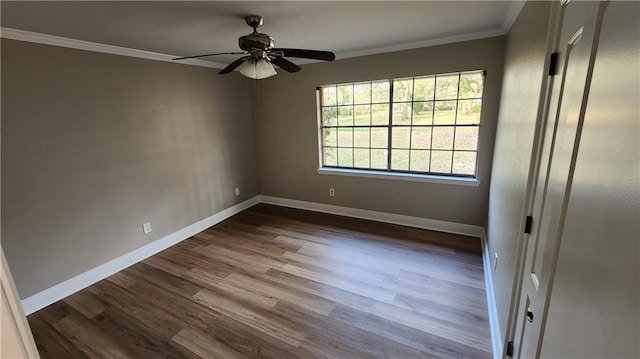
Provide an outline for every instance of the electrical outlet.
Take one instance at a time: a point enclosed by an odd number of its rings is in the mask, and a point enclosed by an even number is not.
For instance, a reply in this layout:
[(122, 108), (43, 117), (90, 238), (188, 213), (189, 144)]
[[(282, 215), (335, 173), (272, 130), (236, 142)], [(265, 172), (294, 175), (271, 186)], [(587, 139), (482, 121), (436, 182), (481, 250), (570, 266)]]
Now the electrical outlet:
[(497, 270), (498, 260), (498, 254), (496, 251), (494, 254), (494, 271)]
[(335, 196), (335, 192), (334, 188), (329, 188), (329, 196), (333, 197)]
[(235, 189), (235, 195), (238, 196), (240, 195), (240, 190), (237, 186)]
[(147, 222), (143, 224), (143, 233), (146, 234), (150, 233), (151, 231), (151, 223), (149, 222)]

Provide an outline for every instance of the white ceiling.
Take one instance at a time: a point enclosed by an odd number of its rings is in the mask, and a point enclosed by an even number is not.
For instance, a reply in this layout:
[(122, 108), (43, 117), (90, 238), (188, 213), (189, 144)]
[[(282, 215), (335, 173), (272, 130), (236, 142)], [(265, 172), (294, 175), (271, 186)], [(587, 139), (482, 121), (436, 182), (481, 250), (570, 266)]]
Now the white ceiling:
[[(112, 1), (72, 1), (66, 2), (2, 1), (0, 11), (3, 30), (8, 28), (164, 54), (183, 56), (207, 53), (238, 51), (237, 38), (251, 32), (242, 17), (256, 13), (266, 18), (260, 31), (275, 37), (277, 47), (303, 48), (333, 51), (341, 58), (420, 47), (435, 44), (504, 34), (509, 28), (522, 7), (521, 1), (366, 1), (345, 2), (339, 1), (233, 1), (229, 2), (153, 1), (132, 2)], [(228, 64), (238, 56), (217, 56), (203, 59)]]

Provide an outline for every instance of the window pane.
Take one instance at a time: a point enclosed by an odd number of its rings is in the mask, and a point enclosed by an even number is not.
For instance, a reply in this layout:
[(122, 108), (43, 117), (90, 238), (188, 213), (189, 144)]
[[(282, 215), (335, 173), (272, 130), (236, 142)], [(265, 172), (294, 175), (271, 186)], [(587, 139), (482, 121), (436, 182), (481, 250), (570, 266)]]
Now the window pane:
[(372, 125), (388, 125), (389, 121), (389, 105), (376, 104), (372, 106)]
[(325, 106), (331, 106), (336, 105), (336, 86), (332, 86), (328, 87), (323, 87), (322, 90), (322, 105)]
[(475, 151), (477, 150), (478, 136), (479, 127), (457, 127), (455, 134), (455, 150), (470, 150)]
[(412, 107), (412, 103), (399, 103), (393, 105), (393, 125), (411, 125)]
[(353, 124), (353, 106), (339, 106), (338, 109), (338, 126), (352, 126)]
[(414, 82), (414, 93), (413, 100), (418, 101), (433, 100), (434, 96), (435, 77), (427, 77), (425, 78), (416, 78)]
[(351, 148), (338, 148), (338, 166), (347, 167), (353, 167), (353, 149)]
[(388, 129), (386, 128), (372, 128), (371, 131), (371, 147), (374, 148), (380, 148), (384, 149), (387, 148), (388, 144)]
[(405, 80), (394, 80), (394, 89), (393, 100), (394, 102), (407, 101), (411, 101), (413, 94), (413, 79), (407, 79)]
[(431, 127), (413, 127), (411, 133), (411, 149), (430, 149), (431, 141)]
[(436, 76), (436, 100), (441, 100), (456, 99), (458, 90), (458, 75), (450, 75), (446, 76)]
[(354, 167), (363, 168), (369, 168), (369, 149), (354, 149)]
[[(437, 149), (452, 150), (453, 148), (453, 139), (454, 127), (433, 127), (432, 146), (433, 149)], [(339, 145), (342, 146), (340, 143), (339, 141)]]
[(429, 168), (430, 151), (426, 150), (412, 150), (410, 154), (410, 171), (424, 172), (428, 172)]
[(393, 80), (393, 102), (411, 101), (413, 96), (413, 79), (408, 79), (404, 80)]
[(411, 127), (394, 127), (392, 130), (392, 148), (410, 148), (410, 137)]
[(349, 105), (353, 104), (353, 85), (349, 84), (350, 85), (342, 85), (337, 87), (337, 97), (338, 105)]
[(476, 161), (476, 152), (460, 152), (456, 151), (454, 154), (453, 173), (458, 174), (475, 175)]
[(322, 110), (323, 122), (323, 126), (335, 126), (336, 124), (338, 110), (337, 107), (324, 107)]
[(479, 124), (482, 104), (482, 100), (477, 99), (475, 100), (463, 100), (459, 101), (458, 108), (458, 113), (457, 124)]
[(354, 102), (357, 104), (367, 104), (371, 102), (371, 84), (369, 83), (362, 83), (360, 84), (355, 84), (354, 87)]
[(391, 164), (391, 168), (395, 170), (400, 170), (407, 171), (409, 168), (409, 150), (403, 150), (393, 149), (392, 151)]
[(355, 114), (354, 119), (354, 123), (357, 127), (358, 125), (365, 126), (369, 126), (370, 124), (370, 110), (371, 106), (369, 105), (358, 105), (354, 107)]
[(370, 128), (355, 128), (354, 131), (354, 147), (369, 147), (370, 132)]
[(349, 128), (340, 128), (336, 131), (338, 131), (338, 146), (341, 147), (353, 147), (353, 129)]
[(460, 98), (481, 98), (483, 91), (483, 77), (482, 73), (475, 73), (473, 74), (465, 74), (461, 75), (460, 80)]
[(447, 174), (451, 173), (452, 151), (431, 151), (431, 172)]
[(337, 146), (337, 129), (335, 128), (325, 128), (323, 129), (322, 130), (323, 142), (323, 146)]
[(324, 150), (323, 159), (324, 157), (324, 162), (323, 162), (325, 166), (337, 166), (337, 149), (333, 147), (325, 147)]
[(372, 102), (377, 103), (384, 103), (389, 101), (390, 85), (390, 81), (380, 81), (376, 82), (372, 82)]
[(372, 149), (371, 152), (371, 168), (378, 169), (387, 169), (388, 154), (388, 150), (384, 149)]
[(435, 103), (434, 120), (434, 124), (455, 124), (456, 108), (456, 101), (436, 101)]
[(413, 102), (413, 114), (412, 125), (432, 125), (433, 107), (433, 102)]

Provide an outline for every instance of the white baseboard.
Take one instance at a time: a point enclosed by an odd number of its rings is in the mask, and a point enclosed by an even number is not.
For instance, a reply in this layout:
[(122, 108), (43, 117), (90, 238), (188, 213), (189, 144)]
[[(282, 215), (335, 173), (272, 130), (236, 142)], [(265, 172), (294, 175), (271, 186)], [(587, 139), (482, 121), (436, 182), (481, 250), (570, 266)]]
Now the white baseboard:
[(258, 203), (264, 203), (370, 220), (419, 228), (482, 238), (484, 268), (489, 304), (489, 312), (492, 334), (492, 342), (494, 353), (503, 351), (497, 351), (497, 346), (500, 342), (493, 294), (490, 259), (486, 249), (484, 227), (389, 213), (282, 198), (260, 195), (233, 206), (148, 244), (135, 250), (44, 290), (21, 301), (25, 314), (28, 315), (37, 311), (149, 257), (182, 241)]
[(368, 210), (325, 204), (260, 195), (260, 202), (263, 203), (333, 214), (401, 225), (418, 228), (477, 237), (481, 239), (484, 272), (492, 346), (494, 359), (500, 359), (503, 351), (503, 346), (500, 334), (492, 275), (491, 257), (489, 251), (484, 227), (445, 221)]
[(37, 311), (95, 283), (103, 279), (145, 259), (184, 240), (232, 216), (260, 202), (260, 195), (252, 198), (221, 211), (209, 217), (188, 226), (157, 240), (96, 267), (88, 271), (71, 278), (29, 297), (21, 301), (25, 314), (28, 315)]
[(493, 355), (494, 359), (500, 359), (503, 351), (503, 346), (500, 333), (492, 274), (491, 258), (488, 247), (485, 228), (480, 226), (464, 224), (382, 212), (303, 201), (260, 195), (260, 202), (270, 204), (300, 209), (352, 217), (425, 229), (477, 237), (481, 239), (484, 272), (492, 346)]
[(477, 237), (481, 238), (484, 232), (484, 228), (480, 226), (430, 219), (418, 217), (388, 213), (326, 204), (260, 195), (260, 202), (263, 203), (313, 211), (370, 220), (401, 225), (418, 228), (450, 233)]
[(495, 294), (492, 275), (493, 271), (491, 257), (485, 232), (484, 230), (481, 237), (482, 245), (483, 262), (488, 311), (492, 344), (493, 354), (493, 359), (501, 359), (503, 351), (503, 344), (500, 333), (499, 324), (499, 319), (497, 313), (497, 308), (495, 300)]

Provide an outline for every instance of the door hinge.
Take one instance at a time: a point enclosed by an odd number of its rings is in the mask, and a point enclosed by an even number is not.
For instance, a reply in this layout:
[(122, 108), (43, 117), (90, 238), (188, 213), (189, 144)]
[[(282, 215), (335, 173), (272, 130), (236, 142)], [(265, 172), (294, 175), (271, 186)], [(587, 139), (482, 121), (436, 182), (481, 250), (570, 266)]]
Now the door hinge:
[(525, 234), (530, 234), (533, 222), (533, 217), (530, 215), (526, 217), (526, 219), (524, 231)]
[(552, 53), (550, 58), (548, 75), (551, 76), (555, 76), (557, 71), (557, 66), (558, 54), (559, 53), (556, 52)]
[(506, 355), (512, 357), (514, 353), (514, 343), (513, 341), (509, 341), (507, 344)]

